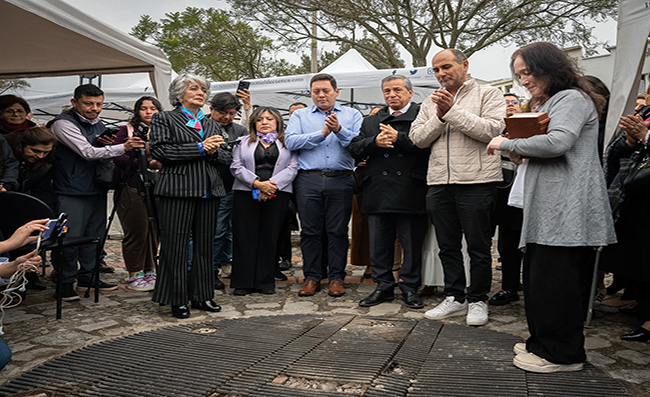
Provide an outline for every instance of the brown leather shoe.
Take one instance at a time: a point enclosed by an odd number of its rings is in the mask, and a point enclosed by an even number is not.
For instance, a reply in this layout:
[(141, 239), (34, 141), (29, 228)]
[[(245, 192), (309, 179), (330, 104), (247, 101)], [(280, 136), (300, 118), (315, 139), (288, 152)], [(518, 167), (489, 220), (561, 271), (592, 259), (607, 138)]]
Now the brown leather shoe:
[(333, 297), (339, 297), (345, 294), (345, 290), (343, 286), (343, 281), (341, 280), (334, 280), (330, 282), (329, 287), (329, 295)]
[(298, 295), (301, 296), (313, 296), (316, 292), (320, 291), (321, 287), (320, 282), (319, 282), (315, 280), (307, 280), (301, 289), (299, 290)]

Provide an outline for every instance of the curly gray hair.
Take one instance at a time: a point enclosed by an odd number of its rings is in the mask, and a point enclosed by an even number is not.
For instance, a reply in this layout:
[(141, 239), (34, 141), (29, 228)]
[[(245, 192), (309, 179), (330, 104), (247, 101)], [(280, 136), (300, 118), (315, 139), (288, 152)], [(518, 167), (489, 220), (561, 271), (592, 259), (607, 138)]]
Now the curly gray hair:
[(188, 74), (184, 74), (175, 78), (171, 83), (169, 89), (169, 98), (171, 105), (175, 107), (181, 104), (179, 98), (182, 97), (189, 84), (196, 83), (206, 88), (207, 92), (206, 99), (210, 97), (210, 87), (211, 89), (210, 81), (207, 79), (199, 76)]

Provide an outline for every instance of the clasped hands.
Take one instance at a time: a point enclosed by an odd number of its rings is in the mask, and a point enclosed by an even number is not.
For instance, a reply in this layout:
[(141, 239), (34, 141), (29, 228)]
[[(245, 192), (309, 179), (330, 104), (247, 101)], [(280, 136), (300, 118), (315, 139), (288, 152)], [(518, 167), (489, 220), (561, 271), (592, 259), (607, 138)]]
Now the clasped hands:
[(326, 117), (325, 120), (325, 126), (323, 127), (322, 134), (326, 138), (331, 132), (338, 133), (341, 129), (336, 113), (332, 112), (331, 113), (331, 114)]
[(213, 135), (203, 141), (203, 148), (205, 152), (209, 155), (213, 155), (221, 145), (225, 144), (225, 142), (222, 136), (218, 135)]
[(648, 132), (648, 123), (644, 122), (643, 118), (638, 115), (631, 115), (627, 116), (620, 117), (619, 126), (620, 128), (625, 131), (626, 135), (626, 141), (629, 146), (633, 147), (638, 141), (645, 142), (645, 137)]
[(379, 147), (384, 148), (394, 148), (393, 144), (397, 141), (398, 133), (393, 127), (379, 123), (380, 133), (376, 136), (375, 140), (375, 144)]
[(253, 189), (259, 189), (260, 193), (258, 200), (261, 201), (265, 201), (271, 198), (276, 193), (277, 189), (277, 183), (269, 180), (265, 181), (254, 180), (253, 185)]
[(445, 115), (451, 108), (454, 104), (454, 97), (448, 90), (439, 89), (432, 92), (431, 99), (436, 105), (438, 119), (442, 119)]

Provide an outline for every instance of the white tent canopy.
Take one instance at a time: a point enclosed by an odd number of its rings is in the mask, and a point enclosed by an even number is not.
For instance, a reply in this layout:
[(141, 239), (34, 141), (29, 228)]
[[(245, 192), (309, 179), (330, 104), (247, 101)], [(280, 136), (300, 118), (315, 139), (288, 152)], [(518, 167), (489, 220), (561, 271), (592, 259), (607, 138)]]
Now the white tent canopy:
[(365, 71), (378, 70), (369, 62), (355, 49), (351, 49), (322, 70), (321, 73), (330, 73), (356, 71)]
[(618, 125), (619, 119), (623, 115), (632, 114), (637, 94), (638, 84), (644, 61), (648, 38), (650, 34), (650, 9), (646, 0), (621, 0), (619, 4), (617, 41), (610, 100), (605, 133), (605, 143), (609, 142)]
[(144, 72), (149, 74), (154, 89), (162, 98), (166, 97), (172, 74), (171, 64), (160, 49), (121, 32), (94, 19), (77, 9), (60, 0), (0, 0), (0, 35), (3, 39), (2, 63), (0, 63), (0, 79), (91, 74), (103, 75), (107, 74)]
[[(341, 91), (338, 98), (338, 102), (344, 104), (353, 104), (362, 111), (369, 109), (375, 104), (383, 104), (384, 100), (380, 85), (383, 78), (391, 75), (398, 74), (406, 76), (410, 79), (414, 87), (413, 102), (421, 102), (429, 96), (433, 90), (440, 86), (436, 79), (431, 67), (425, 67), (377, 70), (355, 50), (350, 50), (322, 71), (334, 76)], [(297, 75), (247, 80), (251, 83), (250, 89), (253, 105), (270, 106), (286, 110), (293, 102), (303, 102), (311, 105), (309, 90), (309, 81), (314, 74)], [(238, 81), (212, 83), (211, 89), (213, 93), (226, 91), (234, 94), (237, 88)]]

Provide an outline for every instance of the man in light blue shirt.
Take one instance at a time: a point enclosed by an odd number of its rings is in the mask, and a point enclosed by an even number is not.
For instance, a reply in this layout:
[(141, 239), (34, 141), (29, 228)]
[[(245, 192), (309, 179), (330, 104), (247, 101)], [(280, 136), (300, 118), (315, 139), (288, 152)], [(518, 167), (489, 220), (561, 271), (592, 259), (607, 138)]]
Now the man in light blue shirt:
[(327, 250), (329, 289), (329, 296), (339, 297), (345, 294), (343, 283), (347, 261), (348, 239), (348, 225), (350, 218), (355, 181), (353, 175), (354, 161), (347, 149), (350, 142), (359, 132), (362, 119), (360, 112), (352, 108), (339, 106), (336, 102), (339, 92), (335, 79), (329, 74), (317, 74), (310, 80), (310, 92), (314, 105), (307, 108), (296, 110), (291, 116), (285, 134), (285, 145), (291, 150), (299, 150), (299, 172), (294, 182), (294, 187), (301, 224), (301, 245), (305, 283), (299, 292), (299, 296), (311, 296), (320, 290), (320, 282), (323, 277), (322, 265), (323, 233), (327, 236)]

